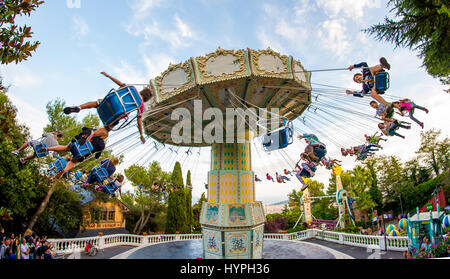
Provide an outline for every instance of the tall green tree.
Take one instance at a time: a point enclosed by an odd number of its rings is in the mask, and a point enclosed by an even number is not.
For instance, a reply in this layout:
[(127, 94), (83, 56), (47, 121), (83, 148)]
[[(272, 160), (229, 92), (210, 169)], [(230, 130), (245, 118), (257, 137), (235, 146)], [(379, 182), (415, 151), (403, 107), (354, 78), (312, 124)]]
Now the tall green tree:
[(435, 130), (433, 129), (425, 132), (421, 132), (421, 144), (418, 151), (416, 153), (418, 154), (418, 158), (424, 162), (427, 166), (431, 168), (436, 175), (438, 175), (443, 171), (450, 169), (450, 140), (447, 136), (442, 140), (438, 140), (442, 133), (440, 130)]
[(12, 211), (15, 221), (13, 225), (15, 231), (19, 231), (23, 229), (18, 224), (27, 222), (31, 210), (36, 207), (36, 200), (40, 194), (38, 186), (46, 179), (39, 176), (37, 166), (33, 163), (21, 165), (17, 156), (12, 155), (11, 151), (15, 150), (25, 142), (30, 139), (28, 129), (24, 126), (18, 124), (16, 118), (16, 108), (14, 107), (6, 94), (6, 88), (0, 92), (0, 204)]
[(176, 162), (172, 174), (171, 179), (171, 183), (175, 186), (177, 190), (169, 193), (166, 225), (166, 233), (171, 234), (178, 232), (183, 233), (188, 233), (187, 221), (186, 206), (186, 198), (185, 191), (182, 174), (181, 166), (179, 162)]
[(186, 196), (186, 221), (189, 233), (192, 231), (193, 218), (192, 203), (192, 191), (191, 172), (192, 171), (188, 170), (186, 182)]
[(202, 194), (198, 202), (195, 204), (194, 205), (192, 209), (193, 213), (193, 224), (192, 222), (193, 233), (201, 233), (201, 229), (200, 218), (201, 210), (203, 203), (207, 201), (207, 199), (204, 192)]
[(156, 190), (152, 189), (153, 182), (158, 182), (161, 186), (167, 183), (169, 175), (162, 170), (158, 162), (152, 162), (148, 168), (142, 166), (134, 165), (131, 166), (125, 170), (125, 175), (134, 187), (141, 185), (143, 191), (138, 191), (136, 195), (133, 198), (133, 202), (129, 204), (136, 204), (140, 213), (139, 218), (135, 224), (132, 232), (135, 234), (140, 234), (148, 223), (151, 217), (155, 216), (163, 211), (166, 206), (160, 202), (162, 198), (162, 193), (160, 189)]
[(387, 5), (392, 7), (391, 12), (394, 12), (394, 20), (386, 17), (384, 22), (379, 24), (374, 25), (364, 31), (381, 41), (386, 41), (392, 43), (397, 47), (404, 47), (415, 50), (419, 52), (418, 56), (423, 60), (423, 64), (430, 75), (441, 79), (444, 83), (449, 84), (450, 66), (450, 27), (450, 6), (447, 0), (390, 0)]
[(13, 62), (18, 63), (24, 60), (27, 60), (37, 48), (41, 42), (32, 42), (28, 41), (32, 36), (31, 27), (24, 25), (25, 26), (20, 26), (15, 22), (17, 17), (25, 15), (30, 16), (31, 12), (36, 10), (45, 1), (33, 0), (0, 0), (0, 60), (1, 64), (8, 64)]

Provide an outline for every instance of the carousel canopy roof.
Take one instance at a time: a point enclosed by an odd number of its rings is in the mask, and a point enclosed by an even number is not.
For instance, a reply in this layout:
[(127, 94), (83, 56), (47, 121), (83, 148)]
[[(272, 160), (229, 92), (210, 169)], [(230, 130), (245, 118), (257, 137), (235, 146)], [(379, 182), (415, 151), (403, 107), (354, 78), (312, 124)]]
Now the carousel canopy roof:
[[(144, 115), (145, 133), (159, 142), (182, 146), (206, 146), (211, 145), (203, 141), (178, 144), (173, 142), (171, 138), (172, 129), (181, 119), (171, 120), (172, 111), (178, 108), (186, 108), (191, 114), (192, 135), (194, 139), (194, 121), (203, 128), (213, 120), (202, 120), (194, 117), (194, 104), (197, 105), (195, 111), (198, 115), (202, 115), (209, 108), (218, 108), (225, 114), (226, 110), (232, 108), (261, 108), (271, 111), (276, 108), (280, 109), (278, 115), (289, 120), (293, 120), (297, 118), (304, 112), (311, 102), (311, 86), (310, 73), (306, 71), (302, 64), (291, 56), (282, 55), (270, 49), (262, 50), (243, 49), (239, 50), (224, 50), (219, 47), (215, 52), (202, 56), (190, 59), (183, 63), (172, 65), (159, 76), (150, 81), (149, 87), (155, 97)], [(201, 101), (200, 112), (198, 108), (199, 102), (194, 102), (197, 100)]]

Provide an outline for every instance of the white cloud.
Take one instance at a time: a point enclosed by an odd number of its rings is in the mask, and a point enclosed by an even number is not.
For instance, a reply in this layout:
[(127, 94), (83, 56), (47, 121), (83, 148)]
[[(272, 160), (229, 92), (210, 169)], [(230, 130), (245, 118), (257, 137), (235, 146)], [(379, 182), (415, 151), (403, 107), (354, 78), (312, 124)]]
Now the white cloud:
[(42, 78), (23, 63), (21, 64), (12, 64), (3, 67), (2, 75), (7, 84), (12, 87), (16, 87), (20, 89), (35, 89), (39, 87), (43, 86), (44, 82)]
[(323, 9), (329, 17), (334, 17), (347, 18), (359, 21), (362, 20), (365, 15), (365, 12), (370, 12), (371, 8), (380, 8), (380, 1), (378, 0), (324, 0), (317, 0), (316, 2), (318, 7)]
[(40, 109), (36, 107), (34, 103), (27, 100), (23, 100), (19, 98), (12, 94), (8, 95), (14, 106), (18, 107), (17, 118), (20, 123), (26, 125), (30, 130), (31, 137), (36, 139), (41, 137), (42, 132), (48, 121), (47, 115), (44, 108)]
[(321, 28), (318, 33), (318, 36), (321, 40), (321, 45), (322, 47), (331, 51), (338, 57), (336, 58), (342, 59), (348, 54), (351, 49), (351, 45), (347, 37), (347, 30), (346, 23), (345, 19), (334, 19), (330, 20), (326, 20), (321, 24)]
[(78, 40), (82, 38), (88, 34), (90, 30), (88, 23), (82, 18), (77, 16), (74, 16), (72, 20), (73, 22), (73, 31), (72, 38)]

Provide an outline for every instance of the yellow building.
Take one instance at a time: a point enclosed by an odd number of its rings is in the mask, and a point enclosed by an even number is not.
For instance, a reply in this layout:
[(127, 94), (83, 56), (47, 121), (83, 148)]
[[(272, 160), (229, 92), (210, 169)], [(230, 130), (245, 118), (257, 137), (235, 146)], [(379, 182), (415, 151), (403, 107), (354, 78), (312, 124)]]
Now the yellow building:
[(83, 224), (77, 236), (80, 237), (94, 236), (101, 232), (105, 235), (120, 233), (128, 233), (125, 228), (126, 222), (124, 213), (129, 211), (129, 208), (122, 202), (118, 199), (113, 199), (106, 202), (96, 199), (83, 204)]

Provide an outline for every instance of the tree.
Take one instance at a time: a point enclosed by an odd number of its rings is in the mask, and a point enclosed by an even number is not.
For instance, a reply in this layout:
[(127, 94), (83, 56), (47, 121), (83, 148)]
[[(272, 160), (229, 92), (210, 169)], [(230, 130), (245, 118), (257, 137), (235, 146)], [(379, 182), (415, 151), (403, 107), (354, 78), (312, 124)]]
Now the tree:
[[(57, 131), (62, 132), (64, 136), (60, 143), (62, 145), (68, 144), (75, 136), (81, 132), (82, 127), (92, 125), (96, 125), (96, 127), (88, 127), (91, 128), (97, 128), (99, 125), (99, 120), (97, 116), (90, 114), (83, 119), (81, 123), (77, 121), (74, 117), (70, 116), (64, 114), (63, 109), (65, 106), (65, 101), (61, 99), (57, 99), (48, 103), (46, 107), (49, 124), (44, 128), (44, 132), (50, 132)], [(60, 182), (48, 182), (47, 187), (48, 189), (45, 196), (30, 220), (27, 225), (27, 229), (32, 230), (39, 218), (46, 208), (55, 190), (58, 185), (63, 185), (66, 183)], [(95, 160), (86, 160), (75, 167), (74, 170), (80, 169), (82, 167), (88, 169), (92, 169), (99, 162)], [(102, 160), (111, 156), (111, 152), (109, 151), (105, 150), (99, 160)], [(52, 160), (49, 156), (45, 160), (47, 165)]]
[(202, 194), (198, 202), (195, 204), (194, 205), (192, 209), (193, 215), (193, 219), (192, 223), (193, 233), (201, 233), (200, 215), (203, 203), (207, 201), (206, 196), (205, 198), (205, 193), (202, 193)]
[(353, 170), (351, 176), (351, 183), (348, 189), (348, 193), (350, 194), (350, 197), (358, 197), (357, 203), (358, 207), (363, 213), (367, 221), (367, 216), (368, 210), (376, 206), (376, 203), (372, 199), (372, 197), (369, 191), (372, 186), (372, 181), (373, 177), (371, 172), (366, 168), (362, 166), (356, 166)]
[(35, 51), (41, 42), (35, 42), (25, 41), (32, 37), (31, 27), (25, 25), (23, 26), (18, 26), (15, 22), (16, 17), (24, 15), (30, 16), (31, 12), (37, 9), (45, 1), (33, 0), (0, 0), (0, 58), (1, 64), (8, 64), (13, 62), (18, 63), (33, 55), (30, 53)]
[(438, 175), (444, 170), (448, 170), (450, 167), (450, 154), (449, 150), (450, 146), (450, 140), (447, 136), (444, 140), (440, 141), (439, 138), (442, 132), (439, 130), (435, 130), (433, 129), (425, 132), (421, 132), (421, 144), (418, 151), (417, 150), (418, 158), (421, 160), (434, 171), (435, 174)]
[(40, 195), (40, 191), (38, 186), (43, 184), (46, 179), (39, 176), (37, 166), (32, 162), (29, 164), (21, 165), (17, 156), (12, 155), (11, 151), (15, 150), (25, 142), (30, 139), (28, 129), (24, 126), (19, 125), (16, 120), (16, 109), (12, 104), (6, 94), (6, 89), (0, 91), (0, 204), (12, 211), (14, 222), (14, 230), (19, 231), (23, 229), (19, 224), (27, 222), (30, 211), (34, 209), (36, 205), (36, 200)]
[(186, 224), (188, 228), (189, 233), (191, 233), (192, 229), (193, 218), (192, 205), (192, 187), (191, 176), (191, 172), (192, 171), (188, 170), (186, 182), (186, 222), (187, 220)]
[(448, 6), (448, 1), (444, 0), (390, 0), (388, 5), (392, 7), (391, 12), (395, 12), (395, 19), (390, 19), (386, 17), (384, 23), (374, 25), (364, 31), (381, 41), (383, 40), (392, 43), (397, 47), (405, 47), (419, 51), (419, 56), (423, 61), (423, 65), (431, 76), (441, 78), (442, 83), (449, 84), (450, 64), (450, 25), (450, 10)]
[(182, 174), (181, 166), (179, 162), (176, 162), (172, 173), (171, 180), (172, 184), (176, 187), (177, 190), (169, 194), (168, 203), (167, 217), (166, 224), (166, 233), (171, 234), (178, 232), (183, 233), (188, 233), (187, 222), (185, 190), (184, 188)]
[(140, 234), (147, 224), (152, 216), (155, 216), (163, 210), (164, 206), (160, 201), (162, 198), (162, 194), (160, 190), (155, 190), (151, 187), (155, 181), (162, 185), (168, 182), (168, 173), (163, 172), (158, 162), (152, 162), (148, 169), (142, 166), (134, 165), (131, 166), (125, 170), (125, 174), (128, 180), (136, 187), (140, 184), (143, 190), (137, 193), (133, 198), (133, 202), (126, 203), (132, 205), (136, 202), (140, 216), (135, 225), (132, 232), (135, 234)]

